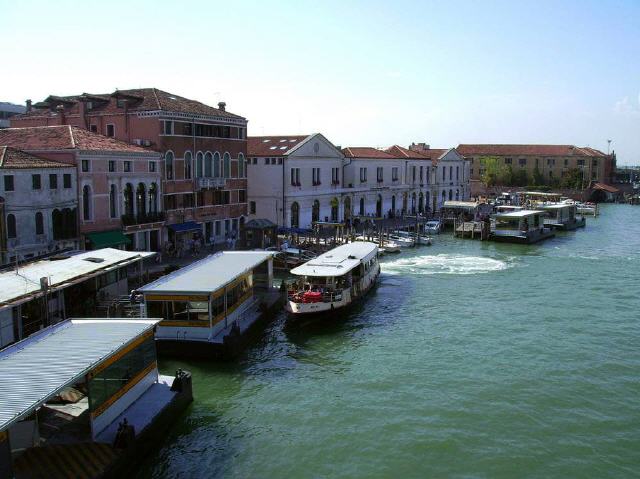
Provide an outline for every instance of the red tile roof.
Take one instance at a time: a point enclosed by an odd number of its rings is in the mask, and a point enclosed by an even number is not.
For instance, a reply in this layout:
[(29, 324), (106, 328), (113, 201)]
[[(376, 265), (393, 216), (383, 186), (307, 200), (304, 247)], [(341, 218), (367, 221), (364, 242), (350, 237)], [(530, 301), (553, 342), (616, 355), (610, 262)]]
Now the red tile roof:
[(399, 157), (384, 150), (372, 147), (348, 147), (342, 149), (343, 154), (348, 158), (379, 159), (399, 159)]
[(604, 183), (596, 182), (591, 185), (591, 188), (595, 189), (602, 190), (612, 193), (619, 193), (620, 190), (610, 185)]
[(434, 149), (430, 148), (428, 149), (414, 150), (402, 147), (398, 145), (394, 145), (385, 150), (401, 158), (414, 159), (430, 159), (434, 161), (438, 160), (441, 156), (449, 150), (447, 149)]
[(280, 136), (265, 136), (247, 137), (247, 156), (266, 157), (273, 157), (284, 156), (292, 149), (306, 139), (310, 135), (284, 135)]
[(153, 111), (160, 110), (164, 111), (245, 120), (240, 116), (205, 104), (154, 88), (139, 88), (141, 89), (117, 90), (110, 94), (94, 94), (84, 93), (80, 95), (62, 96), (51, 95), (42, 102), (34, 104), (34, 108), (29, 112), (16, 116), (17, 119), (23, 118), (49, 116), (56, 115), (55, 109), (57, 105), (64, 104), (67, 114), (76, 114), (80, 112), (79, 105), (81, 100), (93, 101), (93, 107), (89, 112), (123, 112), (111, 98), (124, 98), (129, 100), (127, 104), (129, 111)]
[(67, 125), (47, 126), (0, 129), (0, 144), (14, 147), (23, 150), (61, 150), (70, 149), (96, 151), (112, 151), (136, 153), (145, 153), (155, 156), (159, 155), (153, 151), (79, 128)]
[(500, 156), (507, 155), (511, 155), (515, 156), (522, 155), (545, 156), (571, 156), (575, 155), (582, 156), (606, 156), (600, 151), (589, 148), (582, 148), (571, 145), (554, 145), (498, 144), (460, 144), (457, 148), (458, 152), (463, 156), (486, 155), (496, 155)]
[(46, 168), (73, 168), (73, 166), (68, 164), (38, 157), (20, 150), (6, 146), (0, 146), (0, 169), (23, 169)]

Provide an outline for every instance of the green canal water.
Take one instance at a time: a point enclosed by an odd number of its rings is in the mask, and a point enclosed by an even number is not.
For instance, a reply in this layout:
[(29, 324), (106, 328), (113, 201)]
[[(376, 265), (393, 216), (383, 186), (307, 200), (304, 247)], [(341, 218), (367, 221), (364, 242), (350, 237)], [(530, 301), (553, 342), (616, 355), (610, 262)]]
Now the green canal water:
[(586, 229), (558, 235), (555, 239), (533, 246), (506, 245), (454, 239), (449, 234), (437, 236), (434, 245), (383, 259), (381, 282), (362, 305), (345, 316), (289, 326), (280, 315), (242, 359), (227, 365), (165, 361), (160, 365), (166, 373), (183, 366), (193, 372), (195, 401), (154, 454), (147, 457), (137, 477), (288, 478), (558, 477), (640, 477), (640, 207), (606, 205), (597, 219), (588, 219)]

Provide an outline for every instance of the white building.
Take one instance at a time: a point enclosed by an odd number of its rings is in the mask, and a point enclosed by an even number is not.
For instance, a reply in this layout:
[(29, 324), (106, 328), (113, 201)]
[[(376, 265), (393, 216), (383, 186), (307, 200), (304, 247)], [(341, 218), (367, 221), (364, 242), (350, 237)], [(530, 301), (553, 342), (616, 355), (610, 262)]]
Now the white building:
[(0, 221), (2, 233), (2, 264), (31, 258), (61, 249), (78, 247), (77, 216), (77, 191), (76, 168), (71, 165), (38, 157), (13, 148), (0, 147), (0, 173), (3, 177), (0, 183), (0, 206), (3, 210)]

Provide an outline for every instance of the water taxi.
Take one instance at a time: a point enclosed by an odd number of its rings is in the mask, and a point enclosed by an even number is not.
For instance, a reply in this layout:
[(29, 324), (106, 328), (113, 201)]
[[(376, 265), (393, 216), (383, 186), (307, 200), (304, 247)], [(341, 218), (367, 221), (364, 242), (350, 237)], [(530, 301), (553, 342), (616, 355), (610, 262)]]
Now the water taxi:
[(350, 305), (365, 295), (374, 285), (380, 273), (380, 266), (378, 260), (378, 247), (375, 243), (358, 241), (339, 246), (290, 271), (299, 279), (288, 292), (288, 298), (285, 308), (288, 312), (294, 315), (308, 315), (333, 311)]
[(555, 236), (552, 230), (544, 225), (545, 212), (537, 210), (521, 210), (504, 213), (500, 213), (493, 215), (490, 238), (494, 241), (501, 242), (507, 242), (523, 244), (532, 244)]
[(586, 226), (586, 220), (584, 216), (578, 217), (577, 214), (577, 206), (574, 204), (556, 203), (554, 204), (544, 204), (539, 206), (539, 209), (546, 212), (548, 216), (544, 219), (544, 225), (554, 229), (565, 230), (572, 230)]

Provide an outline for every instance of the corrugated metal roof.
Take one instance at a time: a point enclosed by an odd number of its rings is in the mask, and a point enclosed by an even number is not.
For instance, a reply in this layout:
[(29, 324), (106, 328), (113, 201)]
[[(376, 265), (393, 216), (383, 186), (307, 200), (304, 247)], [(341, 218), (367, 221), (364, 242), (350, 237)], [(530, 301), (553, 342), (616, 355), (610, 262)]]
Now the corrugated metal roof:
[(357, 241), (339, 246), (291, 270), (291, 274), (302, 276), (313, 276), (318, 277), (322, 276), (331, 277), (335, 277), (344, 275), (359, 265), (363, 259), (376, 254), (378, 248), (375, 243), (361, 241)]
[(188, 266), (180, 269), (142, 287), (139, 291), (145, 293), (199, 293), (206, 294), (216, 291), (266, 260), (274, 254), (272, 252), (258, 251), (224, 251), (207, 257)]
[(132, 252), (108, 248), (99, 250), (89, 251), (70, 256), (69, 258), (56, 260), (45, 259), (21, 266), (17, 270), (11, 270), (0, 273), (0, 309), (8, 303), (19, 302), (21, 298), (30, 299), (32, 294), (37, 294), (41, 291), (40, 279), (44, 277), (49, 278), (49, 291), (53, 291), (79, 278), (100, 274), (116, 265), (125, 265), (147, 257), (155, 255), (155, 253), (141, 252)]
[(74, 383), (91, 369), (153, 327), (159, 320), (72, 319), (41, 331), (20, 342), (0, 351), (0, 383), (2, 392), (0, 396), (0, 431), (5, 429), (12, 423), (31, 413), (35, 409), (66, 386)]

